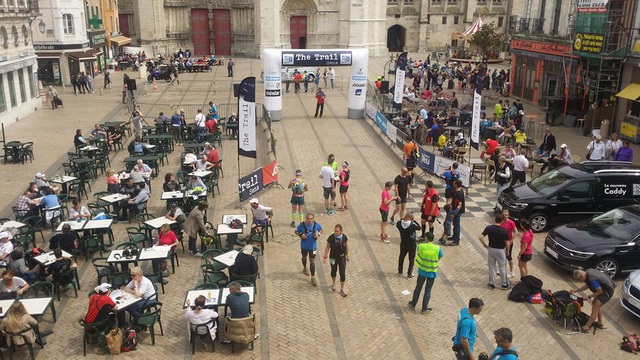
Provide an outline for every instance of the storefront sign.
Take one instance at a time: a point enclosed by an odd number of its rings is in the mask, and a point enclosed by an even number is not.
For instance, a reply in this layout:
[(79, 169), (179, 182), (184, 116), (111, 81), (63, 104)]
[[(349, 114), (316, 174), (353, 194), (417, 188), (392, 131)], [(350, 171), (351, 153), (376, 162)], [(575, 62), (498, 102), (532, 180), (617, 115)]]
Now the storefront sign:
[(601, 53), (603, 48), (604, 36), (600, 34), (582, 33), (575, 33), (575, 39), (573, 43), (573, 50), (575, 51), (587, 53)]
[(106, 39), (106, 35), (105, 30), (97, 30), (93, 31), (87, 31), (87, 35), (89, 39), (89, 43), (91, 47), (95, 48), (99, 48), (105, 45)]
[(61, 50), (78, 49), (82, 49), (88, 47), (89, 43), (87, 41), (86, 43), (76, 44), (55, 44), (49, 45), (37, 44), (33, 44), (34, 50)]
[(571, 50), (568, 45), (553, 43), (544, 42), (540, 42), (521, 40), (511, 40), (511, 48), (529, 51), (549, 54), (556, 55), (562, 57)]
[(578, 0), (577, 5), (577, 13), (602, 13), (607, 11), (607, 7), (609, 0)]
[(282, 66), (349, 66), (352, 64), (352, 51), (311, 51), (307, 50), (298, 52), (294, 51), (288, 52), (282, 52)]

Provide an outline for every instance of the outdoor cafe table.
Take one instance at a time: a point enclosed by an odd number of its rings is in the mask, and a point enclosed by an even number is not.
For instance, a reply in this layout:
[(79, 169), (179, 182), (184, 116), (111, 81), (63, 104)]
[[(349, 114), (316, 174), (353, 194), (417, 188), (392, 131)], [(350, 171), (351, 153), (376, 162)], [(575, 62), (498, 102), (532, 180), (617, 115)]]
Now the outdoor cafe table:
[(169, 134), (158, 134), (154, 135), (152, 134), (145, 137), (145, 141), (147, 141), (151, 144), (155, 145), (159, 145), (161, 143), (166, 142), (169, 146), (171, 151), (173, 151), (174, 147), (173, 139), (173, 135)]
[(235, 262), (236, 257), (239, 253), (240, 252), (236, 250), (232, 250), (217, 256), (212, 259), (217, 262), (218, 262), (227, 266), (228, 267), (232, 266)]
[(17, 221), (11, 220), (7, 220), (9, 221), (0, 222), (0, 228), (5, 228), (3, 229), (12, 228), (19, 229), (22, 227), (26, 226), (26, 224)]
[(120, 264), (123, 272), (127, 271), (129, 263), (134, 263), (135, 266), (137, 266), (137, 255), (128, 257), (123, 256), (125, 249), (115, 249), (110, 252), (106, 262), (110, 264)]
[[(171, 246), (166, 246), (162, 245), (158, 246), (155, 245), (149, 248), (143, 248), (140, 252), (137, 261), (143, 261), (169, 259), (171, 260), (172, 269), (172, 273), (175, 273), (175, 265), (171, 251)], [(154, 262), (152, 262), (153, 270), (154, 273), (158, 273), (157, 264)]]
[(127, 195), (116, 193), (117, 194), (113, 194), (101, 197), (99, 200), (108, 203), (109, 206), (113, 206), (113, 213), (116, 210), (115, 205), (121, 201), (126, 200), (129, 198)]
[(57, 232), (61, 232), (64, 224), (69, 224), (71, 227), (71, 231), (81, 231), (87, 221), (88, 220), (83, 220), (79, 221), (71, 221), (61, 222), (57, 228), (56, 230)]
[(167, 218), (163, 216), (164, 217), (160, 217), (153, 219), (144, 222), (146, 230), (148, 235), (148, 239), (152, 239), (152, 230), (156, 230), (161, 228), (164, 224), (167, 224), (172, 225), (176, 223), (176, 221), (168, 219)]
[[(186, 194), (182, 191), (163, 192), (161, 196), (161, 200), (169, 200), (184, 199), (184, 198), (193, 196), (193, 192), (194, 191), (190, 190), (186, 192)], [(201, 197), (206, 197), (206, 191), (204, 191), (197, 196)]]
[(195, 150), (196, 149), (200, 148), (204, 149), (204, 144), (199, 143), (195, 143), (189, 142), (191, 143), (185, 143), (183, 144), (184, 148), (185, 151), (189, 149)]
[(232, 249), (236, 239), (237, 239), (237, 235), (242, 233), (244, 227), (239, 228), (235, 229), (231, 228), (228, 224), (218, 224), (216, 231), (217, 235), (226, 235), (227, 237), (227, 249)]
[(451, 126), (448, 126), (444, 127), (444, 130), (450, 131), (454, 133), (456, 133), (462, 131), (462, 129), (461, 127)]
[[(206, 298), (205, 304), (205, 308), (209, 308), (219, 306), (220, 298), (222, 290), (220, 289), (209, 289), (207, 290), (190, 290), (185, 294), (185, 298), (183, 304), (183, 308), (187, 308), (189, 306), (194, 306), (196, 298), (202, 295)], [(189, 303), (189, 305), (186, 304)]]
[(206, 177), (214, 173), (212, 172), (214, 171), (204, 170), (197, 170), (188, 174), (188, 176)]
[(87, 145), (87, 146), (79, 148), (80, 151), (86, 153), (89, 158), (93, 158), (94, 154), (94, 152), (99, 150), (101, 149), (95, 146)]
[(79, 178), (76, 178), (78, 177), (63, 175), (65, 176), (61, 175), (59, 176), (54, 176), (52, 180), (51, 178), (49, 181), (51, 183), (58, 184), (62, 185), (61, 192), (63, 194), (67, 194), (68, 192), (68, 183), (69, 183)]
[[(227, 315), (227, 305), (226, 300), (230, 293), (230, 289), (228, 287), (226, 288), (221, 289), (221, 293), (219, 305), (225, 307), (225, 318)], [(241, 287), (241, 291), (247, 293), (249, 296), (249, 304), (253, 304), (255, 301), (255, 287), (251, 286), (252, 287)], [(251, 312), (251, 307), (250, 310)]]
[(111, 226), (113, 223), (113, 219), (102, 219), (100, 220), (88, 220), (83, 228), (84, 231), (92, 231), (92, 233), (100, 231), (106, 231), (110, 239), (110, 244), (112, 244), (114, 240), (113, 234), (111, 230)]
[(243, 224), (247, 224), (247, 215), (245, 214), (238, 214), (234, 215), (222, 215), (222, 219), (221, 223), (228, 224), (233, 220), (236, 219), (240, 220)]
[[(51, 251), (34, 257), (35, 260), (39, 263), (45, 267), (47, 267), (52, 264), (56, 261), (55, 255), (54, 255), (53, 251)], [(71, 258), (74, 256), (63, 250), (62, 251), (62, 256), (67, 258)]]
[(29, 314), (34, 317), (43, 316), (47, 309), (51, 307), (53, 316), (54, 322), (57, 321), (55, 311), (52, 306), (53, 298), (49, 297), (45, 298), (21, 299), (20, 300), (10, 299), (4, 300), (0, 300), (0, 309), (2, 310), (0, 313), (0, 318), (4, 318), (12, 304), (16, 301), (18, 301), (22, 303)]
[(6, 153), (10, 153), (12, 158), (12, 163), (17, 163), (21, 161), (20, 150), (24, 145), (25, 144), (19, 141), (11, 141), (4, 144), (5, 152)]
[[(120, 312), (127, 309), (127, 308), (136, 303), (143, 300), (142, 298), (138, 298), (133, 295), (126, 292), (120, 289), (116, 289), (111, 292), (110, 297), (116, 304), (118, 308), (117, 312)], [(125, 324), (120, 324), (123, 325)]]

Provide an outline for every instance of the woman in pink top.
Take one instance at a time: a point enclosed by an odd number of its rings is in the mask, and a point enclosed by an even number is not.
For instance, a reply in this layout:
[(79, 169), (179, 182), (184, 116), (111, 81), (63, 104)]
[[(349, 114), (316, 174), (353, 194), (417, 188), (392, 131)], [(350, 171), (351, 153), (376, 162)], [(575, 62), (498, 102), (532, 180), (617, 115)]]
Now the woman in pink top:
[(107, 179), (106, 177), (107, 186), (107, 190), (111, 193), (115, 193), (119, 192), (120, 184), (119, 180), (117, 178), (114, 173), (114, 171), (110, 169), (107, 173)]
[(389, 204), (393, 201), (400, 198), (397, 196), (393, 197), (389, 194), (393, 184), (392, 182), (386, 182), (384, 188), (381, 193), (381, 203), (379, 209), (381, 216), (381, 224), (380, 241), (384, 242), (388, 244), (389, 242), (389, 237), (385, 231), (387, 223), (389, 211)]
[(340, 211), (348, 210), (348, 200), (347, 193), (349, 186), (350, 170), (346, 161), (343, 161), (341, 164), (343, 169), (339, 174), (340, 183), (339, 194), (340, 192), (341, 207), (336, 210)]
[(525, 219), (520, 219), (520, 226), (523, 230), (523, 234), (521, 238), (521, 245), (519, 254), (518, 259), (518, 265), (521, 277), (528, 275), (527, 263), (532, 259), (533, 249), (532, 251), (533, 232), (528, 221)]
[[(177, 237), (174, 232), (170, 228), (170, 224), (163, 224), (160, 229), (157, 243), (154, 245), (159, 246), (171, 246), (171, 253), (175, 250), (177, 246), (179, 241)], [(161, 267), (161, 270), (164, 271), (167, 269), (166, 258), (160, 263)]]
[(512, 257), (513, 241), (517, 234), (517, 229), (516, 225), (514, 221), (510, 219), (509, 214), (510, 216), (509, 210), (504, 209), (502, 213), (504, 219), (501, 225), (508, 233), (508, 243), (505, 248), (506, 253), (506, 257), (508, 261), (509, 271), (506, 278), (514, 278), (513, 269), (513, 262)]

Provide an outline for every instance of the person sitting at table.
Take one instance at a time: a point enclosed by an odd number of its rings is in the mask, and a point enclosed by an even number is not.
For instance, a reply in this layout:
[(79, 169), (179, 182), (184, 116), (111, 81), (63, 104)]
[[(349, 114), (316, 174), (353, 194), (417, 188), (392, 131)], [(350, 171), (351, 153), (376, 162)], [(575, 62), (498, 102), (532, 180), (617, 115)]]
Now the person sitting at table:
[(157, 295), (153, 283), (143, 275), (143, 270), (139, 267), (133, 267), (130, 272), (132, 279), (123, 290), (137, 298), (141, 298), (144, 300), (135, 303), (128, 307), (127, 310), (130, 314), (134, 318), (140, 315), (141, 310), (145, 307), (155, 304), (157, 301)]
[(142, 155), (147, 155), (148, 151), (148, 149), (145, 143), (144, 143), (139, 135), (136, 135), (134, 139), (132, 140), (128, 146), (128, 151), (132, 156), (137, 155), (137, 156)]
[(106, 180), (107, 184), (107, 191), (112, 194), (114, 194), (118, 192), (119, 191), (120, 183), (113, 169), (109, 169), (107, 172)]
[(175, 177), (173, 173), (167, 173), (164, 178), (163, 189), (164, 192), (167, 192), (180, 191), (180, 187), (178, 183), (175, 181)]
[(208, 119), (205, 123), (206, 128), (207, 128), (210, 133), (214, 133), (216, 132), (218, 128), (218, 124), (216, 119), (211, 115), (210, 115)]
[(441, 151), (444, 151), (446, 144), (447, 146), (448, 141), (447, 132), (442, 132), (439, 136), (437, 140), (438, 149)]
[(495, 174), (494, 175), (496, 167), (499, 163), (499, 159), (502, 155), (501, 154), (500, 149), (496, 148), (489, 158), (493, 162), (493, 166), (489, 165), (489, 170), (490, 178), (493, 178)]
[(146, 188), (146, 184), (143, 182), (139, 184), (140, 191), (135, 197), (131, 198), (127, 201), (127, 207), (130, 212), (130, 214), (134, 215), (139, 213), (143, 211), (146, 206), (149, 199), (149, 192)]
[(74, 137), (74, 146), (78, 147), (79, 146), (84, 144), (88, 144), (88, 141), (85, 140), (82, 135), (82, 130), (80, 129), (76, 129), (76, 133)]
[(252, 198), (249, 202), (253, 218), (251, 227), (251, 231), (260, 233), (265, 228), (269, 226), (270, 220), (273, 215), (273, 211), (271, 207), (269, 207), (259, 204), (259, 200), (256, 198)]
[(184, 222), (186, 220), (186, 216), (182, 209), (179, 207), (177, 203), (172, 203), (170, 206), (170, 210), (165, 214), (165, 218), (180, 223)]
[(204, 214), (209, 204), (205, 202), (200, 202), (189, 214), (183, 225), (183, 231), (189, 236), (189, 251), (196, 256), (200, 256), (206, 249), (206, 246), (201, 239), (200, 251), (197, 250), (196, 241), (199, 234), (211, 236), (210, 232), (205, 225)]
[(192, 148), (190, 148), (185, 150), (186, 152), (183, 163), (183, 170), (186, 171), (191, 171), (195, 168), (194, 163), (199, 160), (198, 159)]
[(189, 180), (186, 185), (187, 190), (193, 190), (197, 188), (199, 188), (203, 190), (206, 189), (206, 185), (204, 183), (199, 177), (195, 175), (190, 175)]
[(547, 127), (544, 130), (543, 140), (536, 152), (538, 156), (546, 156), (550, 154), (550, 152), (556, 149), (556, 141), (555, 136), (551, 133), (551, 129)]
[(207, 158), (204, 154), (200, 159), (200, 160), (193, 163), (194, 169), (196, 171), (205, 171), (209, 170), (215, 166), (211, 163), (207, 161)]
[(226, 301), (226, 305), (228, 306), (231, 313), (231, 318), (244, 318), (250, 316), (251, 312), (250, 305), (250, 298), (248, 293), (243, 292), (241, 287), (239, 283), (234, 281), (230, 283), (228, 287), (230, 293), (227, 297)]
[(499, 139), (503, 140), (505, 143), (510, 142), (513, 138), (516, 131), (516, 128), (514, 124), (511, 120), (509, 120), (506, 127), (503, 128), (503, 132), (499, 135)]
[(143, 160), (138, 159), (136, 164), (133, 168), (130, 173), (130, 179), (132, 177), (134, 184), (140, 185), (142, 183), (150, 184), (150, 178), (152, 170), (148, 165), (144, 164)]
[(258, 265), (256, 260), (254, 256), (252, 255), (253, 251), (253, 245), (245, 245), (240, 253), (239, 252), (235, 260), (234, 264), (229, 267), (229, 272), (231, 276), (236, 275), (252, 275), (258, 273)]
[(525, 129), (521, 127), (516, 131), (514, 135), (514, 139), (516, 144), (525, 144), (527, 140), (527, 136), (524, 130)]
[(33, 200), (32, 197), (33, 195), (30, 190), (26, 190), (22, 195), (18, 197), (16, 205), (17, 209), (17, 215), (20, 217), (28, 217), (38, 215), (39, 213), (37, 206), (39, 205), (40, 199)]
[(164, 115), (164, 112), (160, 112), (158, 117), (155, 120), (156, 129), (159, 129), (158, 133), (161, 134), (166, 133), (169, 125), (171, 121), (169, 118)]
[[(134, 197), (138, 194), (139, 190), (138, 185), (134, 184), (133, 180), (130, 176), (126, 181), (125, 184), (122, 185), (120, 189), (120, 193), (129, 197), (129, 198), (133, 198)], [(122, 201), (126, 202), (126, 199)]]
[(45, 275), (47, 276), (51, 275), (55, 281), (60, 283), (65, 284), (65, 291), (72, 287), (72, 281), (74, 281), (73, 275), (62, 275), (71, 269), (77, 267), (77, 263), (75, 263), (72, 259), (68, 257), (64, 257), (62, 253), (62, 249), (56, 247), (53, 251), (56, 260), (47, 267), (45, 271)]
[[(190, 330), (195, 332), (197, 328), (197, 335), (207, 335), (208, 332), (213, 342), (216, 339), (217, 325), (216, 321), (211, 321), (219, 316), (216, 311), (209, 309), (204, 309), (207, 299), (204, 295), (200, 295), (194, 300), (195, 309), (191, 309), (190, 300), (187, 300), (187, 309), (185, 312), (184, 316), (190, 324)], [(208, 324), (210, 323), (208, 331), (202, 327), (196, 327), (199, 325)]]
[(32, 284), (38, 277), (41, 271), (41, 268), (39, 264), (36, 264), (33, 268), (29, 268), (29, 267), (24, 257), (24, 252), (19, 248), (12, 251), (9, 257), (9, 269), (13, 271), (16, 275), (24, 279), (28, 283)]
[(0, 299), (13, 299), (20, 298), (30, 287), (28, 283), (23, 279), (14, 275), (14, 272), (11, 270), (5, 270), (0, 277)]
[(440, 132), (441, 126), (440, 128), (439, 120), (434, 120), (433, 124), (429, 130), (428, 130), (426, 138), (426, 144), (430, 144), (433, 140), (433, 139), (438, 137)]
[[(89, 298), (89, 304), (87, 313), (84, 319), (85, 323), (89, 324), (98, 323), (110, 317), (109, 315), (112, 311), (116, 311), (118, 308), (116, 304), (110, 296), (111, 290), (111, 284), (103, 283), (94, 288), (95, 293)], [(112, 317), (112, 321), (105, 326), (108, 330), (115, 326), (115, 316)]]
[(508, 144), (506, 144), (504, 150), (503, 148), (502, 153), (501, 155), (505, 157), (506, 159), (510, 159), (514, 158), (516, 154), (510, 143)]
[(74, 232), (72, 232), (70, 224), (66, 223), (62, 225), (62, 232), (55, 235), (49, 240), (49, 249), (52, 250), (59, 248), (71, 254), (75, 253), (77, 247), (78, 235)]
[(226, 126), (232, 129), (232, 135), (234, 139), (237, 139), (238, 131), (238, 120), (237, 115), (234, 111), (229, 117), (227, 120), (227, 124)]
[(34, 199), (39, 199), (43, 197), (44, 195), (42, 192), (42, 191), (35, 182), (30, 182), (29, 185), (29, 190), (31, 193), (31, 198)]
[[(69, 210), (69, 221), (77, 221), (78, 219), (85, 220), (91, 220), (92, 215), (88, 208), (81, 204), (81, 198), (74, 198), (72, 201), (72, 206)], [(64, 229), (64, 224), (63, 227)]]
[[(169, 256), (174, 252), (176, 248), (179, 243), (179, 241), (176, 235), (172, 230), (170, 224), (163, 224), (158, 232), (158, 239), (155, 245), (158, 246), (170, 246), (171, 250)], [(167, 271), (167, 259), (161, 259), (157, 260), (153, 260), (154, 264), (153, 268), (155, 269), (159, 267), (160, 271), (164, 272)]]
[(121, 124), (117, 124), (109, 134), (108, 132), (109, 144), (110, 150), (114, 150), (112, 145), (121, 143), (123, 135), (124, 135), (124, 129), (119, 125)]
[(53, 185), (51, 185), (49, 181), (47, 181), (44, 173), (39, 172), (35, 174), (35, 177), (33, 181), (38, 187), (39, 188), (51, 188), (56, 194), (60, 193), (61, 189), (57, 186)]
[(9, 240), (11, 240), (11, 235), (10, 233), (6, 231), (2, 231), (1, 233), (0, 231), (0, 260), (6, 261), (8, 260), (10, 255), (14, 248), (13, 243)]
[(58, 216), (62, 219), (62, 212), (58, 197), (51, 188), (45, 186), (42, 190), (44, 196), (42, 197), (41, 204), (43, 204), (45, 209), (45, 222), (50, 223), (54, 217)]
[(99, 124), (94, 124), (94, 128), (90, 133), (93, 138), (97, 140), (105, 140), (108, 136), (107, 132), (103, 129), (101, 128)]
[[(34, 344), (37, 340), (35, 332), (30, 328), (38, 326), (38, 322), (29, 314), (22, 302), (17, 301), (12, 303), (10, 307), (6, 310), (6, 316), (0, 324), (0, 330), (6, 337), (6, 344), (9, 346), (13, 345), (17, 346), (21, 346), (27, 343)], [(17, 336), (10, 336), (12, 334), (21, 334)], [(9, 331), (11, 334), (7, 334)]]

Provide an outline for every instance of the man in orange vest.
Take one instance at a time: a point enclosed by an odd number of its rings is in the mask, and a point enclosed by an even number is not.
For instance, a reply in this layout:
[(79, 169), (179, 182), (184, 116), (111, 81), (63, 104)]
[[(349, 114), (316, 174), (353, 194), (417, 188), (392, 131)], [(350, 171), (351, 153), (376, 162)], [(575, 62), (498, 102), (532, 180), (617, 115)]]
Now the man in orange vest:
[(426, 230), (426, 223), (429, 222), (429, 233), (433, 234), (434, 230), (434, 223), (436, 218), (439, 214), (439, 205), (438, 207), (439, 195), (435, 189), (432, 181), (428, 180), (426, 183), (426, 187), (424, 196), (422, 201), (421, 208), (421, 219), (422, 231), (421, 238), (424, 239)]

